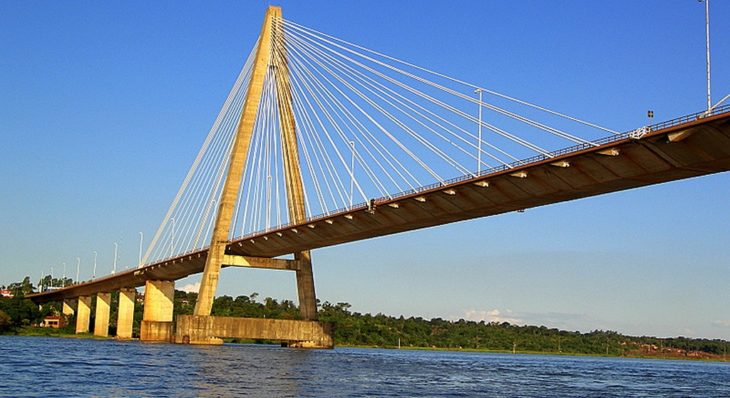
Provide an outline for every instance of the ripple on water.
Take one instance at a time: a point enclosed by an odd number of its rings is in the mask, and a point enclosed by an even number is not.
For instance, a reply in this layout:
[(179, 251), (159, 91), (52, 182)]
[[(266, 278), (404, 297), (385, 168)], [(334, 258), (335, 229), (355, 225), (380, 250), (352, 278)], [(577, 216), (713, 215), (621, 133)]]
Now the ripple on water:
[(665, 396), (730, 397), (730, 364), (718, 363), (551, 356), (396, 350), (342, 349), (316, 351), (287, 349), (274, 346), (239, 345), (204, 347), (98, 340), (0, 336), (0, 395), (18, 397), (63, 396), (164, 396), (187, 397), (210, 396), (283, 397), (371, 397), (375, 396), (404, 397), (422, 396), (455, 397), (491, 396), (502, 397), (642, 397)]

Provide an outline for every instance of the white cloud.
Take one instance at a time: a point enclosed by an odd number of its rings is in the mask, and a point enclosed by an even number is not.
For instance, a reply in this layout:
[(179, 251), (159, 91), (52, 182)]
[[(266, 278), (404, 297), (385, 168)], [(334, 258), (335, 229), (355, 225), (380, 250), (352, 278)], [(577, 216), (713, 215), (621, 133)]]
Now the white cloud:
[(194, 292), (192, 293), (197, 293), (199, 290), (200, 286), (200, 282), (197, 282), (197, 283), (185, 285), (178, 289), (179, 290), (189, 293)]
[(485, 310), (471, 309), (464, 311), (463, 315), (452, 318), (463, 319), (478, 322), (482, 321), (487, 322), (498, 322), (496, 323), (508, 322), (511, 324), (520, 324), (524, 323), (522, 319), (517, 318), (515, 314), (509, 309), (502, 311), (498, 310), (500, 309)]
[(711, 321), (711, 324), (716, 327), (726, 328), (730, 328), (730, 320), (713, 320), (715, 321)]

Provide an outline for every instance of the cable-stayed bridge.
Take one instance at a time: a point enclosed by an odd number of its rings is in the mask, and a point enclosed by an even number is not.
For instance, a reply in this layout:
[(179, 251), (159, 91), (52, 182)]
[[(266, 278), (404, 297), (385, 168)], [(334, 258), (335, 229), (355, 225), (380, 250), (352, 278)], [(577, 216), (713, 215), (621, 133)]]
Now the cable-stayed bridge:
[[(173, 201), (137, 268), (31, 297), (37, 302), (64, 300), (64, 313), (77, 313), (77, 332), (89, 331), (91, 296), (96, 296), (95, 334), (108, 335), (109, 292), (121, 290), (117, 335), (131, 338), (134, 288), (145, 284), (145, 311), (141, 339), (214, 344), (224, 337), (279, 339), (306, 346), (332, 346), (328, 326), (316, 321), (316, 300), (310, 253), (312, 249), (659, 183), (730, 170), (730, 106), (720, 106), (673, 120), (620, 132), (399, 59), (281, 18), (281, 9), (270, 6), (258, 39)], [(210, 317), (211, 307), (221, 267), (242, 266), (296, 271), (302, 321)], [(183, 316), (173, 321), (172, 300), (175, 279), (204, 272), (194, 316)]]

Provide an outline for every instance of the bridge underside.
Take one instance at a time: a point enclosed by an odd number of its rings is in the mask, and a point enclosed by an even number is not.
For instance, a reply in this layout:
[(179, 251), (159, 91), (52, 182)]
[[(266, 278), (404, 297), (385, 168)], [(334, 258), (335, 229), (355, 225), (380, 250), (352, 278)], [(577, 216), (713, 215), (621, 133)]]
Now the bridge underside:
[[(628, 138), (607, 144), (497, 173), (461, 181), (392, 199), (376, 200), (372, 211), (355, 210), (319, 218), (306, 224), (290, 226), (236, 240), (229, 247), (229, 253), (253, 256), (272, 257), (296, 251), (333, 245), (469, 219), (488, 216), (607, 193), (730, 170), (730, 115), (725, 114), (719, 117), (653, 132), (638, 140)], [(670, 135), (679, 141), (669, 142)]]
[[(534, 162), (500, 172), (469, 178), (392, 198), (374, 200), (371, 207), (363, 206), (238, 239), (227, 245), (226, 253), (261, 258), (269, 258), (312, 249), (475, 218), (488, 216), (607, 193), (730, 170), (730, 114), (725, 113), (651, 132), (640, 139), (625, 138), (595, 147), (570, 152), (558, 157)], [(175, 280), (203, 271), (208, 250), (202, 250), (164, 261), (58, 290), (29, 296), (33, 301), (40, 303), (96, 294), (100, 292), (144, 285), (147, 280)]]

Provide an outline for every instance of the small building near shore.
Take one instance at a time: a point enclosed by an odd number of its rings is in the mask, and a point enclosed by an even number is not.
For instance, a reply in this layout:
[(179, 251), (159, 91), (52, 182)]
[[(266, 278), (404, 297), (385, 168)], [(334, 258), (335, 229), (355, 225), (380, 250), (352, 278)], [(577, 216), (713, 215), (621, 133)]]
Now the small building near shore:
[(3, 289), (4, 290), (0, 290), (0, 297), (5, 298), (13, 298), (14, 296), (11, 290)]
[(65, 318), (61, 316), (57, 316), (53, 315), (55, 316), (46, 316), (43, 320), (41, 327), (48, 328), (53, 328), (57, 329), (65, 326)]

